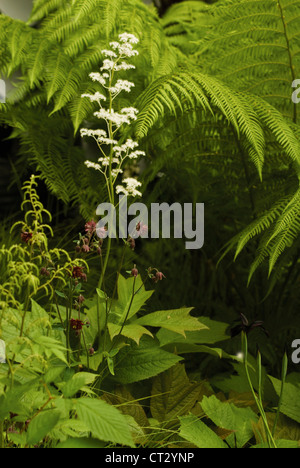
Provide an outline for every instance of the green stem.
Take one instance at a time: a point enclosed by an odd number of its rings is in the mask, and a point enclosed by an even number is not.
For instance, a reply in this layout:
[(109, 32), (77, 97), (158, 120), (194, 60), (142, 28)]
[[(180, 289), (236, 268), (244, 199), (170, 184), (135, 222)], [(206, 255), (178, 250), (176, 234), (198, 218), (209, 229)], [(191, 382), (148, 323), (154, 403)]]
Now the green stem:
[(282, 363), (281, 383), (281, 388), (279, 400), (274, 423), (272, 430), (272, 435), (274, 436), (276, 428), (278, 421), (280, 410), (282, 402), (284, 388), (287, 371), (287, 369), (288, 361), (287, 356), (285, 352)]
[[(257, 397), (253, 386), (251, 380), (248, 369), (248, 352), (247, 337), (245, 332), (242, 332), (242, 346), (244, 354), (244, 366), (246, 375), (249, 385), (250, 389), (259, 411), (263, 422), (268, 442), (270, 448), (277, 448), (275, 441), (269, 427), (263, 406), (261, 398), (261, 388), (259, 388), (259, 398)], [(261, 375), (259, 375), (259, 385), (261, 385)], [(260, 373), (260, 368), (259, 371)]]

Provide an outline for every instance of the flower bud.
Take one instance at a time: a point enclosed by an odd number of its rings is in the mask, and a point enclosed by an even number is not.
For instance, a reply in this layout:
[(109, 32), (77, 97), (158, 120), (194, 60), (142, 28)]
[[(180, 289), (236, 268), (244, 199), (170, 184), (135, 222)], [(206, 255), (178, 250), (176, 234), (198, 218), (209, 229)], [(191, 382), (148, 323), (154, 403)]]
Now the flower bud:
[(40, 275), (43, 276), (49, 276), (50, 274), (50, 273), (47, 269), (46, 267), (42, 267), (40, 270)]
[(134, 267), (131, 271), (131, 275), (135, 277), (139, 276), (138, 275), (138, 271), (136, 267), (134, 265)]
[(131, 249), (134, 250), (135, 246), (135, 240), (133, 238), (129, 238), (128, 241), (128, 243)]
[(21, 240), (26, 243), (30, 243), (29, 242), (32, 238), (33, 234), (31, 233), (22, 231), (21, 234)]
[(153, 280), (156, 284), (159, 280), (160, 281), (164, 278), (165, 278), (164, 274), (161, 272), (157, 271), (154, 277), (153, 276)]
[(77, 302), (80, 304), (82, 304), (85, 300), (84, 296), (80, 294), (78, 297)]

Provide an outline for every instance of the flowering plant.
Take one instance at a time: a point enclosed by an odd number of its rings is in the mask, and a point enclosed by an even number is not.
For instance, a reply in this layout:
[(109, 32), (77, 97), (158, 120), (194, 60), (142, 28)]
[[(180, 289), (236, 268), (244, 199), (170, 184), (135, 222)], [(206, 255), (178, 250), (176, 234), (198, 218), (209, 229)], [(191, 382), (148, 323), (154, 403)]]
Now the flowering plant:
[[(130, 177), (123, 178), (123, 184), (116, 184), (119, 175), (123, 173), (122, 167), (127, 159), (133, 160), (145, 155), (145, 152), (137, 149), (138, 143), (129, 138), (125, 142), (121, 144), (116, 138), (117, 133), (122, 125), (126, 124), (128, 125), (137, 118), (138, 110), (133, 107), (127, 107), (123, 108), (118, 112), (114, 111), (113, 105), (116, 98), (123, 91), (129, 93), (134, 85), (134, 83), (123, 79), (115, 79), (116, 73), (136, 68), (133, 64), (128, 63), (128, 59), (139, 54), (133, 46), (138, 43), (138, 39), (132, 34), (124, 33), (119, 35), (119, 42), (110, 42), (111, 50), (102, 50), (102, 54), (106, 57), (103, 62), (100, 72), (94, 72), (90, 74), (91, 80), (99, 82), (104, 91), (105, 95), (97, 91), (95, 94), (83, 94), (81, 98), (88, 98), (92, 102), (97, 102), (100, 109), (94, 112), (94, 116), (104, 121), (107, 129), (92, 129), (82, 128), (80, 131), (82, 137), (88, 136), (94, 138), (97, 144), (101, 154), (97, 162), (93, 162), (88, 159), (85, 163), (88, 168), (92, 168), (102, 173), (105, 179), (110, 203), (114, 203), (114, 191), (118, 194), (124, 194), (124, 196), (142, 196), (141, 192), (137, 189), (142, 185), (137, 179)], [(104, 101), (109, 103), (107, 109), (103, 105)]]
[[(101, 247), (98, 251), (101, 261), (101, 272), (97, 290), (97, 313), (95, 318), (92, 310), (87, 312), (87, 316), (92, 325), (88, 331), (84, 330), (83, 335), (93, 348), (92, 357), (87, 356), (87, 368), (98, 371), (100, 382), (104, 377), (107, 370), (114, 375), (114, 359), (124, 346), (124, 340), (129, 338), (139, 346), (142, 335), (153, 336), (145, 326), (155, 324), (160, 327), (164, 327), (166, 310), (159, 314), (148, 314), (147, 318), (138, 318), (137, 314), (140, 308), (153, 293), (145, 290), (145, 283), (148, 279), (154, 284), (164, 279), (165, 275), (156, 268), (148, 267), (143, 280), (135, 264), (127, 273), (131, 276), (126, 279), (121, 275), (124, 258), (123, 253), (112, 298), (109, 298), (104, 289), (104, 280), (111, 249), (111, 235), (104, 244), (106, 257), (102, 260), (102, 244), (106, 234), (104, 225), (100, 227), (93, 219), (85, 224), (86, 235), (80, 248), (81, 240), (76, 244), (79, 253), (89, 252), (96, 236), (101, 239)], [(122, 125), (129, 125), (137, 119), (138, 109), (131, 107), (125, 107), (116, 112), (116, 99), (122, 92), (130, 93), (135, 83), (116, 77), (119, 72), (131, 70), (136, 67), (128, 60), (138, 55), (138, 51), (133, 47), (140, 41), (133, 34), (123, 33), (118, 36), (119, 41), (110, 42), (110, 49), (102, 50), (104, 60), (99, 72), (90, 73), (90, 78), (101, 86), (101, 90), (93, 94), (83, 94), (82, 97), (98, 104), (99, 109), (92, 114), (105, 124), (100, 129), (80, 128), (81, 137), (90, 137), (94, 139), (101, 153), (97, 161), (86, 160), (84, 165), (101, 173), (104, 178), (110, 203), (116, 207), (120, 204), (124, 197), (141, 197), (141, 182), (135, 178), (126, 176), (120, 182), (126, 162), (145, 156), (145, 152), (138, 149), (138, 143), (130, 138), (124, 139), (118, 137)], [(202, 326), (197, 320), (189, 316), (191, 309), (180, 309), (167, 313), (168, 326), (179, 333), (185, 329), (199, 330)], [(134, 250), (136, 237), (143, 236), (149, 228), (141, 220), (125, 242), (124, 248), (129, 247)], [(119, 203), (116, 202), (116, 195), (119, 195)], [(113, 297), (117, 293), (118, 298)]]

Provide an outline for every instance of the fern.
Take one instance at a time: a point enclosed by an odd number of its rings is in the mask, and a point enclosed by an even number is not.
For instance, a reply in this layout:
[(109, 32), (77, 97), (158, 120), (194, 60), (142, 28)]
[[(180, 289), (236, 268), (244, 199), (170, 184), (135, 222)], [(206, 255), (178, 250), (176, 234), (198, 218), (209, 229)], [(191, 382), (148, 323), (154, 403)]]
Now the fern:
[(214, 19), (213, 28), (199, 43), (199, 48), (197, 53), (199, 64), (205, 71), (215, 75), (227, 83), (234, 85), (235, 89), (260, 95), (283, 112), (285, 116), (296, 122), (298, 117), (296, 105), (291, 101), (291, 85), (294, 79), (299, 76), (300, 66), (299, 46), (300, 42), (299, 32), (300, 24), (300, 2), (287, 0), (224, 0), (219, 2), (209, 10)]

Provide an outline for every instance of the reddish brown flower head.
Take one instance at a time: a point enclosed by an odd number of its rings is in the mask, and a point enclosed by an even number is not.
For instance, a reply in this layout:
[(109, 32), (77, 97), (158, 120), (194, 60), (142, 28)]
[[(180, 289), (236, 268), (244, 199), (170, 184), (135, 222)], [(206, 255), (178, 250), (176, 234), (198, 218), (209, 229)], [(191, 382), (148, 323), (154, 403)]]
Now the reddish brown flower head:
[(88, 222), (85, 225), (85, 230), (91, 237), (96, 231), (96, 224), (94, 220), (92, 220)]
[(42, 267), (40, 270), (40, 275), (43, 276), (49, 276), (50, 274), (49, 269), (48, 271), (46, 267)]
[(22, 231), (21, 234), (21, 240), (26, 243), (30, 243), (29, 242), (32, 238), (32, 233)]
[(86, 253), (90, 252), (90, 248), (89, 245), (85, 244), (81, 247), (81, 251), (84, 253)]
[(79, 266), (74, 266), (73, 269), (72, 273), (72, 277), (75, 279), (81, 279), (85, 281), (87, 281), (87, 277), (85, 273), (84, 272), (84, 268)]
[(75, 319), (71, 318), (70, 321), (70, 325), (73, 330), (77, 331), (81, 331), (84, 324), (84, 322), (78, 319)]
[(160, 282), (164, 277), (165, 279), (165, 275), (161, 272), (157, 271), (154, 277), (153, 276), (153, 280), (156, 284), (159, 280)]

